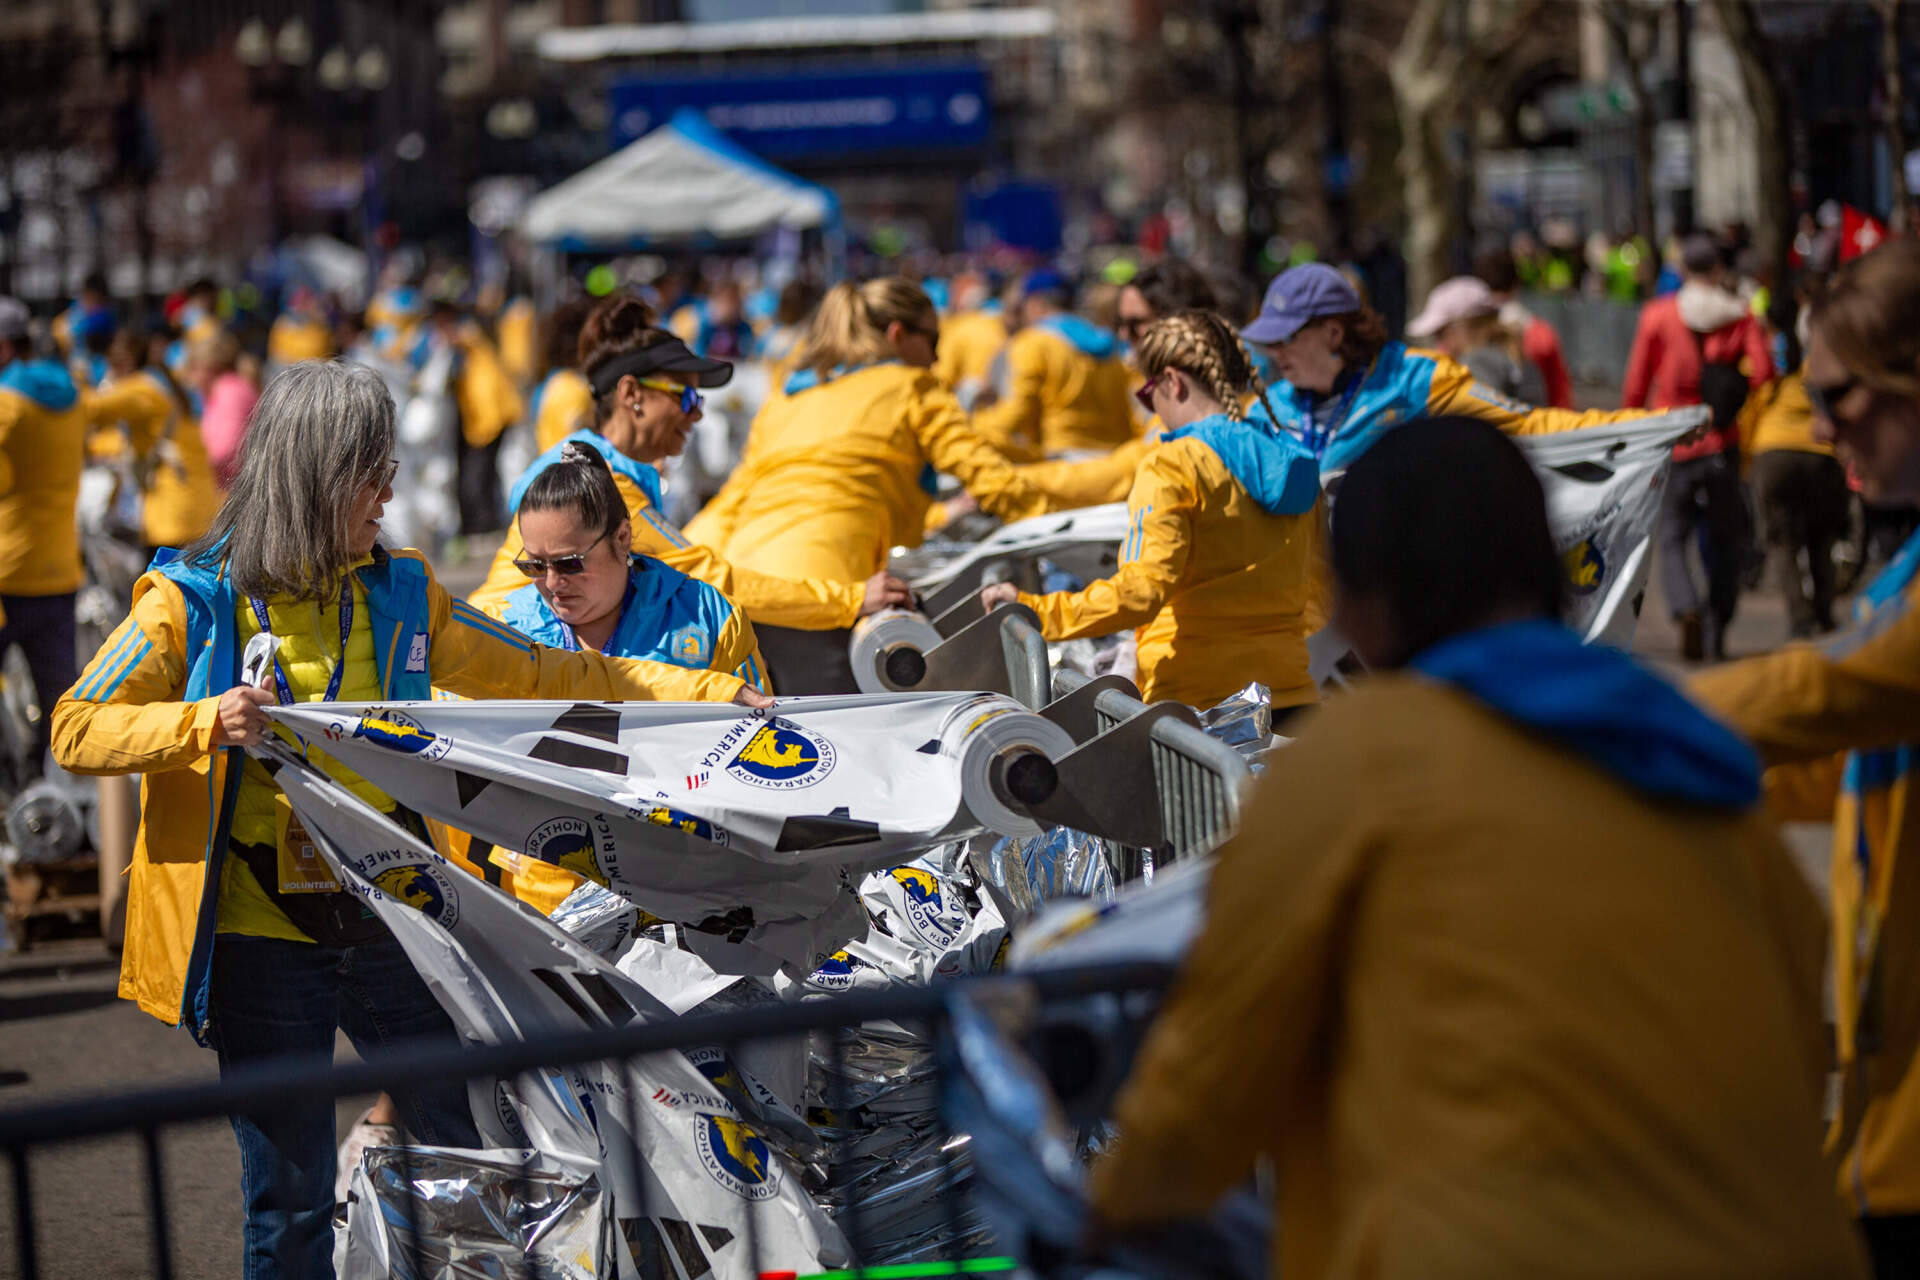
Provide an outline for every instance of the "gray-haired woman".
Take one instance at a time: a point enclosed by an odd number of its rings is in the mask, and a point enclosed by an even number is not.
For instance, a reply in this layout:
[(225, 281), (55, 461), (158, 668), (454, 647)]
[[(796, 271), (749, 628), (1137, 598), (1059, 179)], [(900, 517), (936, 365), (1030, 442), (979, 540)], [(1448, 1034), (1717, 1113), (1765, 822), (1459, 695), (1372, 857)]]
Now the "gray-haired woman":
[[(434, 684), (471, 697), (723, 700), (764, 707), (769, 701), (731, 675), (545, 648), (450, 596), (417, 553), (379, 548), (379, 517), (391, 493), (394, 402), (370, 369), (309, 361), (286, 368), (264, 390), (247, 435), (238, 476), (211, 531), (183, 553), (162, 551), (136, 586), (131, 612), (53, 712), (54, 753), (75, 773), (144, 773), (141, 822), (133, 858), (120, 994), (219, 1052), (222, 1070), (277, 1054), (329, 1055), (338, 1026), (364, 1051), (405, 1039), (454, 1039), (453, 1028), (390, 934), (355, 900), (303, 865), (305, 838), (269, 774), (242, 750), (269, 732), (268, 703), (427, 699)], [(321, 1098), (231, 1119), (241, 1145), (247, 1278), (329, 1276), (335, 1152), (331, 1101)], [(458, 1146), (477, 1143), (462, 1084), (454, 1081), (398, 1095), (407, 1126), (418, 1140)], [(250, 638), (264, 629), (279, 638), (272, 675), (258, 689), (241, 684), (240, 657)], [(318, 762), (363, 799), (417, 829), (420, 821), (366, 780), (322, 757)]]

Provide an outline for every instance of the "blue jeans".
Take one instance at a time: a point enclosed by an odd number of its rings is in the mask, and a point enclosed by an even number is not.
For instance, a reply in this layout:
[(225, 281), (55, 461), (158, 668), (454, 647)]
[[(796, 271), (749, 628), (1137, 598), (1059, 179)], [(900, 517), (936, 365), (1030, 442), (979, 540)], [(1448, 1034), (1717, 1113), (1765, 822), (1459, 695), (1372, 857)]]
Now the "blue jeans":
[[(221, 934), (213, 947), (210, 997), (213, 1035), (223, 1074), (273, 1058), (331, 1059), (336, 1028), (344, 1029), (362, 1056), (402, 1042), (438, 1041), (457, 1044), (456, 1029), (393, 938), (340, 950), (276, 939)], [(289, 1098), (281, 1108), (230, 1116), (240, 1146), (244, 1216), (244, 1280), (331, 1280), (333, 1191), (336, 1172), (335, 1108), (331, 1098)], [(463, 1081), (455, 1079), (393, 1094), (410, 1134), (422, 1144), (479, 1147)]]

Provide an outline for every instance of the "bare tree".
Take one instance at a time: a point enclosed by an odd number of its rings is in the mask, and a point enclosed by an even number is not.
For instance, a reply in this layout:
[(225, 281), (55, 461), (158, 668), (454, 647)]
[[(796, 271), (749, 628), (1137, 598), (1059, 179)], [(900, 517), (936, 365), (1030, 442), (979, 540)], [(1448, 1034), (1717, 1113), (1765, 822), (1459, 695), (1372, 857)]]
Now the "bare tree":
[[(1615, 65), (1626, 73), (1631, 93), (1629, 120), (1633, 136), (1635, 175), (1633, 231), (1649, 245), (1656, 243), (1657, 235), (1653, 181), (1655, 141), (1655, 114), (1651, 96), (1639, 69), (1651, 61), (1658, 32), (1660, 11), (1635, 0), (1606, 0), (1596, 8), (1608, 37)], [(1658, 267), (1658, 256), (1650, 255), (1642, 265), (1645, 279), (1650, 282)]]
[(1735, 55), (1752, 120), (1757, 156), (1758, 206), (1753, 226), (1755, 246), (1772, 267), (1776, 283), (1787, 279), (1795, 229), (1793, 223), (1794, 198), (1792, 189), (1793, 147), (1787, 90), (1777, 70), (1782, 61), (1759, 19), (1755, 0), (1710, 0), (1723, 34)]
[(1881, 89), (1882, 123), (1891, 159), (1890, 163), (1892, 196), (1891, 225), (1896, 232), (1905, 232), (1909, 225), (1909, 198), (1904, 169), (1907, 146), (1904, 134), (1904, 100), (1902, 80), (1901, 0), (1873, 0), (1873, 7), (1881, 23)]
[(1492, 99), (1511, 76), (1514, 56), (1546, 5), (1542, 0), (1417, 0), (1388, 66), (1401, 128), (1400, 167), (1407, 205), (1409, 297), (1421, 298), (1450, 273), (1453, 247), (1470, 229), (1463, 222), (1470, 203), (1457, 197), (1472, 182), (1471, 159), (1456, 142), (1464, 137), (1468, 104)]

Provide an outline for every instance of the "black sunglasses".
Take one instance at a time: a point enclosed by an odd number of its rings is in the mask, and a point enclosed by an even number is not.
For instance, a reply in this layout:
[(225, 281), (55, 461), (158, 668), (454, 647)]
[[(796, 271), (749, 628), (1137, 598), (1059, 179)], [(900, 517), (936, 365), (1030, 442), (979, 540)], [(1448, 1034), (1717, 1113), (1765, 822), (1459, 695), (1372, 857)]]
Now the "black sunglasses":
[(1849, 377), (1841, 382), (1824, 386), (1808, 380), (1804, 383), (1811, 407), (1816, 415), (1830, 422), (1846, 421), (1834, 413), (1834, 406), (1862, 384), (1858, 377)]
[(529, 579), (541, 579), (550, 569), (561, 576), (573, 576), (584, 572), (587, 554), (609, 535), (604, 531), (583, 552), (544, 559), (533, 557), (517, 558), (511, 563)]

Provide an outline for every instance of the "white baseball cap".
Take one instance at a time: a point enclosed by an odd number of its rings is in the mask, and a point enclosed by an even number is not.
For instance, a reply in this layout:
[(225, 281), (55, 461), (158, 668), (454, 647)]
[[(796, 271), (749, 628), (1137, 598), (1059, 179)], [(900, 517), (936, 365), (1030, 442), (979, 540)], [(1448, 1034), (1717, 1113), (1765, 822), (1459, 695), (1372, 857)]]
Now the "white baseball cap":
[(1457, 276), (1442, 282), (1431, 291), (1422, 310), (1407, 324), (1407, 333), (1424, 339), (1436, 335), (1449, 324), (1461, 320), (1498, 314), (1500, 308), (1489, 287), (1483, 280), (1473, 276)]

